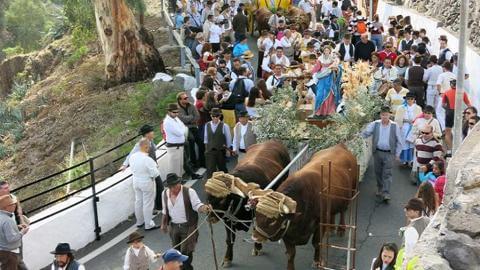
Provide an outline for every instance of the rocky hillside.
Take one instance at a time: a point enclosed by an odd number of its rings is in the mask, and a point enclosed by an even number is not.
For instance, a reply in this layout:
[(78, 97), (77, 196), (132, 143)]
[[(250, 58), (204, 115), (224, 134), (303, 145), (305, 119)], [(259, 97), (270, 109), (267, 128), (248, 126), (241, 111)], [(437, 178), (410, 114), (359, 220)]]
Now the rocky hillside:
[[(22, 113), (23, 132), (19, 141), (7, 140), (0, 136), (0, 143), (9, 143), (12, 152), (0, 161), (0, 177), (11, 181), (14, 187), (37, 179), (67, 167), (71, 140), (76, 142), (75, 163), (83, 160), (128, 139), (137, 134), (138, 127), (147, 122), (157, 126), (164, 114), (164, 107), (180, 88), (172, 84), (154, 84), (149, 81), (127, 84), (104, 90), (104, 59), (96, 41), (89, 44), (89, 52), (72, 64), (68, 61), (74, 52), (68, 35), (41, 50), (24, 55), (13, 56), (0, 63), (0, 102), (10, 103), (15, 78), (20, 74), (33, 80), (34, 84), (29, 87), (21, 101), (16, 101), (15, 105)], [(161, 46), (168, 43), (167, 33), (160, 17), (146, 16), (145, 27), (154, 34), (155, 43), (161, 53), (169, 57), (163, 57), (166, 67), (172, 68), (179, 65), (178, 49), (170, 46)], [(117, 156), (129, 150), (130, 144), (113, 154)], [(112, 171), (121, 164), (112, 164)], [(56, 181), (65, 181), (64, 177)]]
[[(423, 13), (436, 19), (443, 23), (444, 27), (450, 30), (454, 33), (458, 33), (459, 29), (460, 13), (459, 13), (461, 1), (455, 0), (405, 0), (403, 5), (416, 10), (420, 13)], [(470, 42), (474, 47), (480, 48), (480, 17), (478, 16), (480, 9), (480, 4), (473, 4), (477, 1), (470, 1), (469, 16), (468, 26), (471, 27)], [(402, 2), (401, 0), (396, 2)]]

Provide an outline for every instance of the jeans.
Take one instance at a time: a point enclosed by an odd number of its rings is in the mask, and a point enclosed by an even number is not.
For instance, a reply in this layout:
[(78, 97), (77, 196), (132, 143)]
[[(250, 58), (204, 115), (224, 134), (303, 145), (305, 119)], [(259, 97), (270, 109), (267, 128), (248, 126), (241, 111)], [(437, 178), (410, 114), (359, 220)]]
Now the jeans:
[(235, 105), (235, 109), (236, 119), (238, 120), (239, 113), (244, 112), (242, 111), (246, 111), (246, 108), (244, 103), (238, 103), (236, 104)]
[(382, 50), (383, 44), (383, 36), (380, 34), (372, 34), (371, 37), (371, 41), (375, 44), (377, 51), (378, 51)]

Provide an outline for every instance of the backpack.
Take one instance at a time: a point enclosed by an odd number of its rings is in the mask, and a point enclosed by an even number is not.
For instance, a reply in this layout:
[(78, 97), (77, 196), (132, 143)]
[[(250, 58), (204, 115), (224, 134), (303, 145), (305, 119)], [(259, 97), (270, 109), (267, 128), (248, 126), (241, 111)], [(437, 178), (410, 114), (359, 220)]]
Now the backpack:
[(232, 91), (232, 93), (230, 96), (229, 101), (231, 100), (233, 103), (238, 104), (243, 103), (245, 102), (245, 98), (248, 97), (248, 93), (246, 90), (244, 79), (245, 78), (238, 78), (234, 84)]
[(357, 23), (356, 27), (357, 31), (359, 34), (363, 34), (367, 32), (368, 28), (366, 23), (365, 20), (359, 20)]

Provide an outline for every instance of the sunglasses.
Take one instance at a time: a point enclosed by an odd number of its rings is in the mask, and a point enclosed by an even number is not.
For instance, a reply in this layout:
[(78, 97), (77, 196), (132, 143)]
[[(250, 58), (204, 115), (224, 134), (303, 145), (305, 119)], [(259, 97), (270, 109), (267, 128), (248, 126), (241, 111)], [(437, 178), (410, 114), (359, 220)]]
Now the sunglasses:
[(477, 123), (471, 122), (469, 122), (470, 127), (471, 126), (473, 126)]
[(171, 111), (171, 113), (178, 114), (180, 112), (178, 111)]
[(431, 133), (432, 132), (421, 132), (422, 134), (427, 135)]
[(215, 115), (211, 115), (212, 118), (219, 118), (221, 116)]

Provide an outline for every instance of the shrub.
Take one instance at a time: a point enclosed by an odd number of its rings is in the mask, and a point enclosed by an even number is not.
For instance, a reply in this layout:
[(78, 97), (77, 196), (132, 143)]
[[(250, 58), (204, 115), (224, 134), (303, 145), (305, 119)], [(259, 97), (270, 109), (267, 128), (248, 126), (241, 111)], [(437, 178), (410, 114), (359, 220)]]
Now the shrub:
[(22, 54), (24, 53), (24, 49), (20, 46), (18, 45), (14, 47), (8, 47), (2, 50), (6, 57), (9, 57), (17, 55)]
[(72, 68), (79, 62), (83, 59), (83, 57), (87, 55), (89, 51), (88, 47), (86, 46), (81, 46), (81, 47), (76, 49), (73, 53), (66, 61), (68, 67)]
[(38, 48), (40, 45), (40, 41), (46, 29), (47, 21), (47, 13), (43, 3), (39, 0), (15, 0), (10, 3), (9, 7), (5, 13), (6, 25), (7, 30), (14, 35), (14, 43), (19, 45), (27, 51), (31, 51)]

